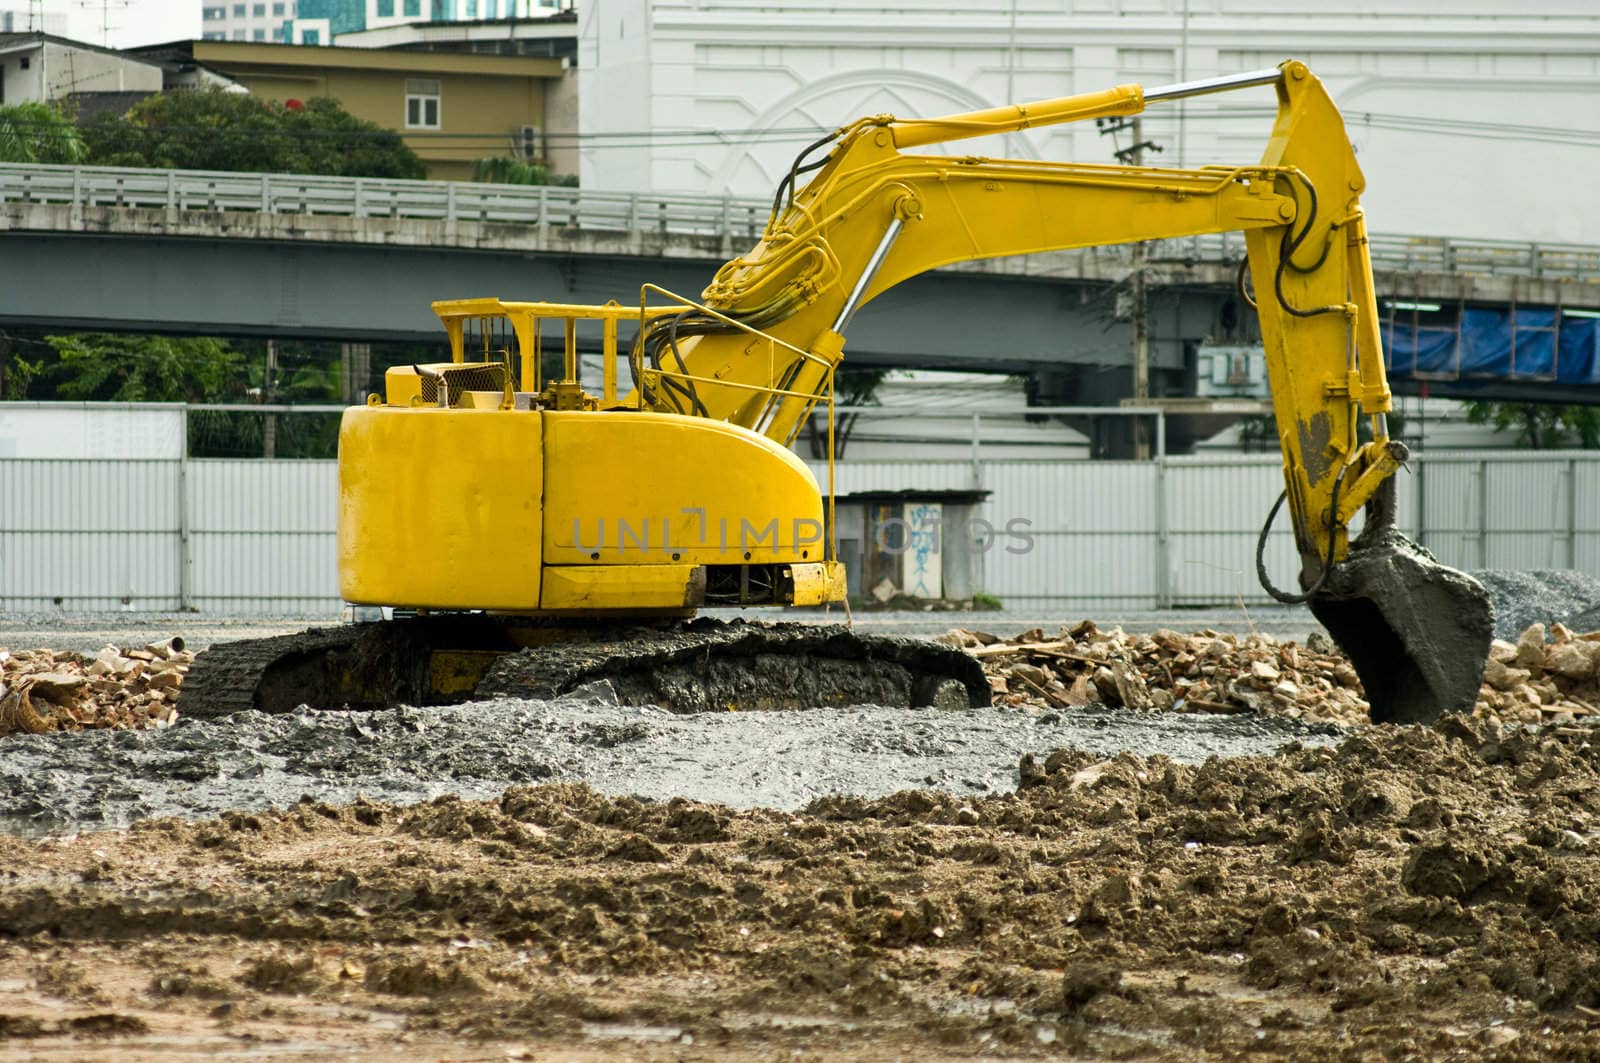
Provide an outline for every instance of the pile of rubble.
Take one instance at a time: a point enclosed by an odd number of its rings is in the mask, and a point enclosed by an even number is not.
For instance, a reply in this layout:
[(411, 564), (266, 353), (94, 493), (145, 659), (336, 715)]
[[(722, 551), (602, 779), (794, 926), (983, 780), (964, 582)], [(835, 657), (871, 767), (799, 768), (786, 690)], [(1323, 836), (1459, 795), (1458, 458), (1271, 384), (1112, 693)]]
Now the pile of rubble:
[[(944, 639), (983, 660), (997, 704), (1041, 704), (1064, 709), (1093, 703), (1147, 710), (1219, 713), (1254, 712), (1350, 727), (1368, 724), (1368, 705), (1356, 670), (1334, 644), (1319, 632), (1303, 646), (1257, 634), (1239, 636), (1208, 631), (1188, 635), (1167, 629), (1133, 636), (1117, 628), (1103, 633), (1089, 620), (1048, 637), (1039, 628), (1007, 640), (980, 631), (954, 630)], [(1600, 714), (1600, 632), (1578, 635), (1556, 623), (1549, 630), (1539, 623), (1525, 629), (1516, 643), (1495, 640), (1474, 714), (1497, 723), (1534, 723)]]
[(108, 645), (92, 656), (46, 650), (8, 652), (0, 648), (0, 735), (103, 728), (132, 729), (169, 727), (177, 718), (176, 704), (178, 690), (195, 654), (186, 650), (180, 636), (137, 649), (122, 649)]
[(1577, 634), (1557, 622), (1546, 632), (1544, 624), (1534, 624), (1525, 629), (1515, 643), (1497, 639), (1492, 645), (1475, 714), (1509, 723), (1536, 723), (1565, 715), (1576, 716), (1600, 715), (1600, 631)]
[(1328, 639), (1314, 635), (1305, 647), (1257, 634), (1242, 637), (1208, 630), (1192, 635), (1165, 629), (1133, 636), (1117, 628), (1105, 633), (1086, 620), (1049, 638), (1038, 628), (1006, 641), (978, 631), (953, 631), (946, 639), (982, 660), (997, 704), (1043, 703), (1067, 709), (1092, 703), (1136, 709), (1212, 713), (1260, 713), (1345, 725), (1365, 722), (1368, 706), (1353, 666)]

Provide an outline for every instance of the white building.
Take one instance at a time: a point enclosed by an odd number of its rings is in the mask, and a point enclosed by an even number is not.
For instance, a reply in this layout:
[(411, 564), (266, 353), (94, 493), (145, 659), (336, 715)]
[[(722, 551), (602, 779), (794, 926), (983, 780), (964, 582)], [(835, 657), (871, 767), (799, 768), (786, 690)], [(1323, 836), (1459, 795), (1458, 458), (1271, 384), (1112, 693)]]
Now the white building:
[(244, 3), (233, 0), (207, 0), (202, 6), (202, 39), (265, 42), (282, 42), (286, 40), (284, 27), (296, 16), (297, 0), (248, 0)]
[(154, 93), (163, 89), (162, 66), (108, 49), (40, 32), (0, 35), (0, 105), (55, 101), (92, 94)]
[[(579, 51), (583, 185), (592, 188), (758, 194), (771, 191), (797, 151), (821, 133), (859, 116), (883, 112), (922, 117), (1089, 91), (1129, 82), (1155, 85), (1271, 66), (1288, 57), (1303, 58), (1323, 78), (1341, 107), (1369, 180), (1366, 203), (1374, 232), (1600, 244), (1600, 211), (1592, 210), (1594, 177), (1600, 170), (1600, 5), (1592, 0), (1358, 0), (1336, 6), (1316, 0), (938, 0), (913, 5), (880, 0), (800, 0), (782, 4), (737, 0), (591, 0), (580, 6)], [(1263, 88), (1150, 109), (1144, 134), (1164, 146), (1158, 165), (1256, 162), (1271, 124), (1272, 90)], [(1002, 144), (964, 140), (955, 152), (1110, 162), (1114, 145), (1089, 123), (1017, 134)]]
[(67, 33), (67, 17), (64, 12), (43, 11), (35, 4), (18, 7), (0, 8), (0, 33), (18, 33), (41, 32), (50, 34), (63, 35)]

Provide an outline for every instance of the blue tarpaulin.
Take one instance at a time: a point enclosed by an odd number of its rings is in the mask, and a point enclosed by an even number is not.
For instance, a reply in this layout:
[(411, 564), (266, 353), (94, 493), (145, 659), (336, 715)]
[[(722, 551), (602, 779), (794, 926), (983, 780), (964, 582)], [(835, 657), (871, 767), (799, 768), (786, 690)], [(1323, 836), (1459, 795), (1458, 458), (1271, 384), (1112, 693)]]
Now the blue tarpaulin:
[(1600, 385), (1600, 319), (1563, 315), (1550, 308), (1464, 308), (1457, 313), (1395, 311), (1384, 323), (1384, 342), (1390, 375), (1423, 379), (1539, 380), (1574, 385)]

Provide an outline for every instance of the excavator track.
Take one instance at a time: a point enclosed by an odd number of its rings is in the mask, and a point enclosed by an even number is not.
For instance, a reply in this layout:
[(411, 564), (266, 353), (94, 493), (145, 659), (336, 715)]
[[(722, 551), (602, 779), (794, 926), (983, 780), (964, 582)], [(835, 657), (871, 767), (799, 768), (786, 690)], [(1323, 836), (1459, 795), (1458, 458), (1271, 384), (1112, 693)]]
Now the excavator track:
[(239, 711), (288, 712), (302, 707), (371, 709), (403, 704), (440, 704), (503, 697), (550, 699), (579, 692), (627, 704), (652, 704), (677, 712), (790, 709), (856, 704), (952, 708), (990, 705), (990, 689), (978, 662), (962, 652), (911, 638), (857, 634), (837, 624), (722, 622), (705, 618), (652, 625), (605, 623), (548, 625), (465, 613), (305, 631), (298, 634), (217, 644), (197, 656), (180, 691), (178, 711), (191, 718), (219, 718)]

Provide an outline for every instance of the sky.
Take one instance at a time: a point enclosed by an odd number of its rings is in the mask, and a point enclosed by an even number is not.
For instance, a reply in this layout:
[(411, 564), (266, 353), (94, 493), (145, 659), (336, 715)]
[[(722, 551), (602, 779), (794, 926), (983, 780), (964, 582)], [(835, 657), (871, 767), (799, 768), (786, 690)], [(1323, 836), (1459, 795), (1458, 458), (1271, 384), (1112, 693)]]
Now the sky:
[[(42, 0), (42, 8), (47, 13), (67, 16), (68, 37), (95, 44), (109, 43), (110, 47), (127, 47), (200, 37), (202, 0)], [(0, 0), (0, 9), (27, 11), (30, 0)], [(109, 34), (102, 34), (102, 16), (109, 27)]]

